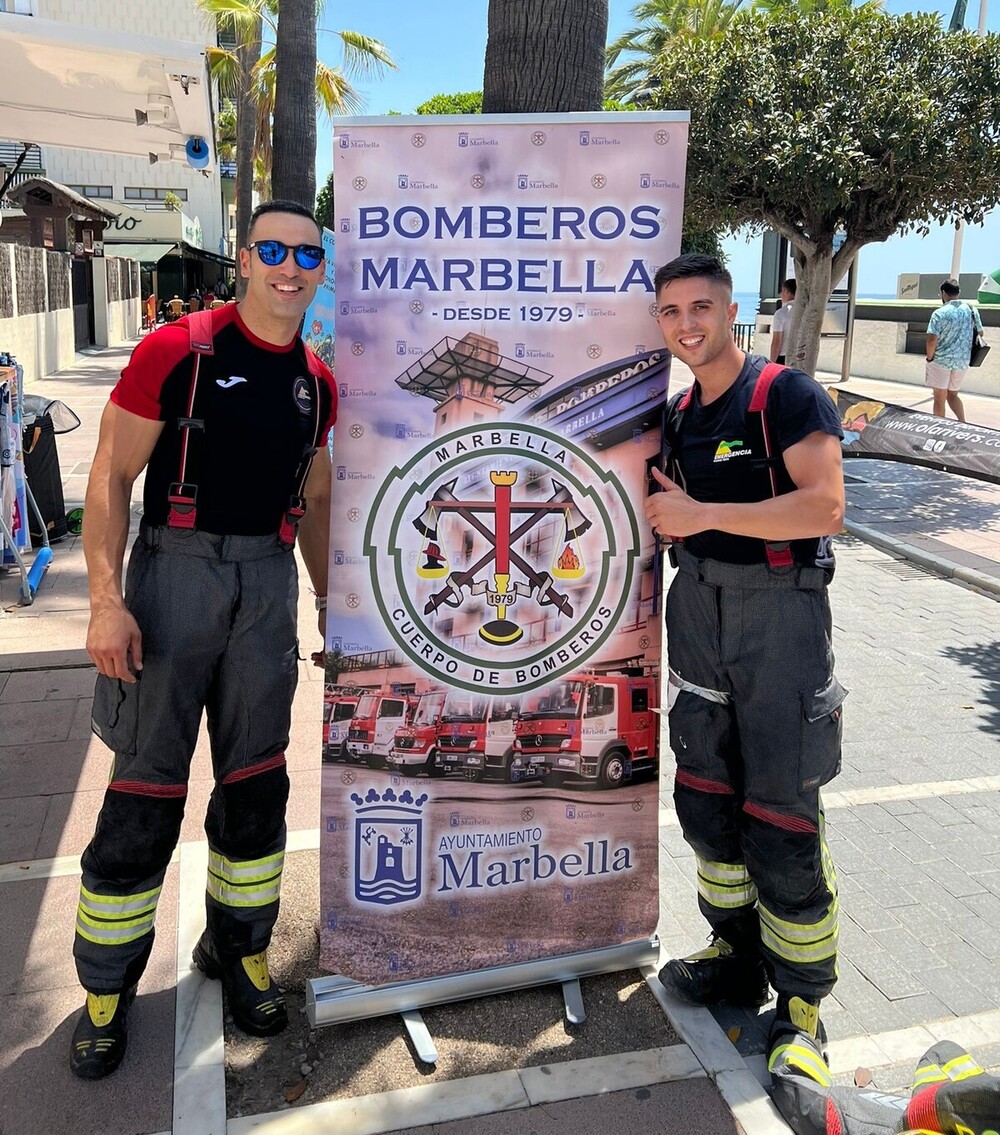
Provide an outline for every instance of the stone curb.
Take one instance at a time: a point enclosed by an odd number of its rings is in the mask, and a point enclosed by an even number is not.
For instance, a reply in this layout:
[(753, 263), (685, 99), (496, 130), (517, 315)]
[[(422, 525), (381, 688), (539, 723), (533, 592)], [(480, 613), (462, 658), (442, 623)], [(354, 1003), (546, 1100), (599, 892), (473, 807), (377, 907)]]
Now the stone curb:
[(886, 551), (900, 556), (946, 578), (954, 579), (1000, 598), (1000, 579), (976, 570), (955, 564), (944, 558), (922, 550), (857, 522), (845, 520), (844, 530), (853, 536)]

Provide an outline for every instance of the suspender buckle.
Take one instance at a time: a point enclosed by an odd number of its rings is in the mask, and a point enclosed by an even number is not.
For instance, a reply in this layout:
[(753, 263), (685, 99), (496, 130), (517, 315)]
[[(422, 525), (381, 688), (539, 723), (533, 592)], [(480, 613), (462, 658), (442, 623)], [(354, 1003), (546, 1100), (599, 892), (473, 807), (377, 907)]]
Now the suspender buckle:
[(293, 547), (296, 540), (298, 526), (306, 510), (306, 503), (304, 499), (297, 496), (293, 496), (283, 517), (278, 532), (280, 542), (287, 547)]
[(765, 547), (767, 562), (772, 569), (787, 568), (792, 567), (794, 563), (793, 557), (789, 542), (766, 542)]
[(170, 485), (168, 493), (169, 510), (167, 524), (171, 528), (194, 530), (196, 523), (196, 508), (197, 486), (190, 483), (176, 482)]

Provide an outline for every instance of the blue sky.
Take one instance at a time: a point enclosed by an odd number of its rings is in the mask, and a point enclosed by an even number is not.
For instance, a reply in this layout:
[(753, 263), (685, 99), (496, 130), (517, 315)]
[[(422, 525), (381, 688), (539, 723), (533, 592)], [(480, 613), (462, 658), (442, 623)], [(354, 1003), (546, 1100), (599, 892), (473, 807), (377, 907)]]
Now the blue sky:
[[(391, 110), (409, 113), (432, 95), (481, 89), (487, 32), (487, 0), (368, 0), (364, 5), (348, 6), (328, 0), (319, 24), (321, 28), (349, 28), (377, 37), (389, 47), (400, 69), (382, 78), (355, 82), (365, 99), (365, 114), (379, 115)], [(947, 274), (950, 270), (954, 235), (951, 228), (935, 229), (928, 238), (894, 238), (885, 244), (868, 246), (859, 257), (859, 294), (895, 294), (897, 273), (908, 271)], [(985, 226), (965, 231), (961, 271), (986, 273), (1000, 266), (1000, 212), (990, 217)], [(759, 243), (735, 239), (726, 243), (737, 291), (757, 292), (759, 276)], [(609, 37), (617, 36), (632, 25), (631, 11), (635, 0), (610, 0)], [(890, 12), (937, 11), (948, 21), (954, 4), (908, 3), (903, 0), (888, 0), (886, 7)], [(332, 147), (321, 123), (320, 148), (317, 163), (318, 185), (324, 183), (332, 165)], [(340, 63), (339, 37), (320, 32), (319, 54), (331, 64)], [(1000, 2), (995, 0), (987, 22), (990, 31), (1000, 31)], [(979, 0), (969, 0), (966, 25), (973, 29), (978, 22)]]

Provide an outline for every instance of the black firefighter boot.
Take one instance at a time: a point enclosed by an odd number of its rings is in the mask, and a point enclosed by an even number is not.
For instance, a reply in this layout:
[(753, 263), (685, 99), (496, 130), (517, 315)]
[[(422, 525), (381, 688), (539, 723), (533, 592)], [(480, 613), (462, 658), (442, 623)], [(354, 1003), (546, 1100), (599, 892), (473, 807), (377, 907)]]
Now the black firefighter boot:
[(271, 979), (268, 968), (266, 951), (240, 958), (220, 955), (206, 928), (192, 954), (195, 965), (209, 978), (221, 979), (228, 1007), (237, 1026), (250, 1035), (265, 1037), (275, 1035), (286, 1029), (288, 1018), (283, 996)]
[(763, 962), (758, 951), (746, 948), (738, 949), (717, 932), (713, 932), (708, 948), (686, 958), (669, 960), (659, 972), (659, 981), (672, 993), (689, 1004), (709, 1006), (725, 1002), (739, 1006), (762, 1006), (769, 998), (769, 983)]
[(71, 1042), (70, 1063), (71, 1070), (77, 1077), (88, 1080), (98, 1080), (111, 1074), (119, 1067), (125, 1055), (127, 1046), (127, 1014), (136, 994), (136, 985), (118, 993), (97, 994), (88, 991), (85, 1007), (75, 1027)]

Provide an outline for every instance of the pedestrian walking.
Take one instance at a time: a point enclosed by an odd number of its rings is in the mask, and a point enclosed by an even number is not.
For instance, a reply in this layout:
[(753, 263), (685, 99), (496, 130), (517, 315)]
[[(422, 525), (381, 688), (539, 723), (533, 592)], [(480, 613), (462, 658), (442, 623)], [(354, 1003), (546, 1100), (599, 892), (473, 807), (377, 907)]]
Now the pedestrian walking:
[(844, 507), (839, 418), (829, 396), (810, 376), (743, 353), (733, 341), (732, 277), (715, 257), (688, 254), (661, 267), (654, 278), (658, 322), (668, 349), (694, 373), (694, 386), (670, 399), (665, 414), (666, 474), (653, 470), (661, 489), (647, 497), (645, 512), (655, 532), (667, 540), (677, 571), (666, 600), (669, 678), (675, 699), (669, 714), (670, 743), (677, 762), (674, 799), (683, 834), (697, 855), (699, 906), (711, 926), (710, 948), (664, 965), (659, 980), (679, 997), (696, 1004), (764, 1004), (773, 985), (779, 996), (768, 1049), (775, 1051), (789, 1032), (821, 1037), (819, 1006), (836, 981), (838, 899), (835, 873), (825, 838), (820, 789), (840, 771), (842, 688), (834, 676), (828, 586), (835, 568), (830, 536), (841, 529)]
[(983, 330), (979, 313), (971, 305), (960, 302), (960, 288), (957, 280), (949, 277), (940, 286), (942, 306), (933, 312), (927, 328), (925, 374), (925, 385), (931, 387), (933, 394), (933, 413), (942, 418), (946, 417), (946, 402), (960, 422), (966, 422), (963, 404), (959, 392), (969, 366), (973, 341)]
[[(94, 837), (85, 851), (73, 954), (87, 1001), (73, 1034), (70, 1058), (74, 1074), (94, 1080), (115, 1071), (125, 1054), (129, 1009), (153, 945), (155, 916), (164, 874), (180, 833), (191, 760), (204, 710), (207, 714), (215, 783), (205, 823), (209, 847), (205, 929), (193, 960), (210, 977), (222, 979), (229, 1009), (238, 1027), (254, 1035), (273, 1035), (288, 1023), (283, 998), (269, 975), (266, 952), (279, 907), (289, 783), (285, 757), (297, 670), (295, 534), (318, 600), (321, 634), (325, 623), (330, 469), (326, 439), (335, 419), (336, 395), (331, 371), (306, 349), (297, 331), (324, 273), (320, 230), (309, 209), (275, 200), (257, 207), (239, 261), (248, 289), (242, 303), (187, 316), (152, 333), (135, 348), (104, 413), (87, 493), (84, 532), (91, 610), (87, 647), (98, 669), (92, 726), (115, 755)], [(124, 595), (121, 584), (132, 484), (145, 468), (143, 519), (130, 555)]]

